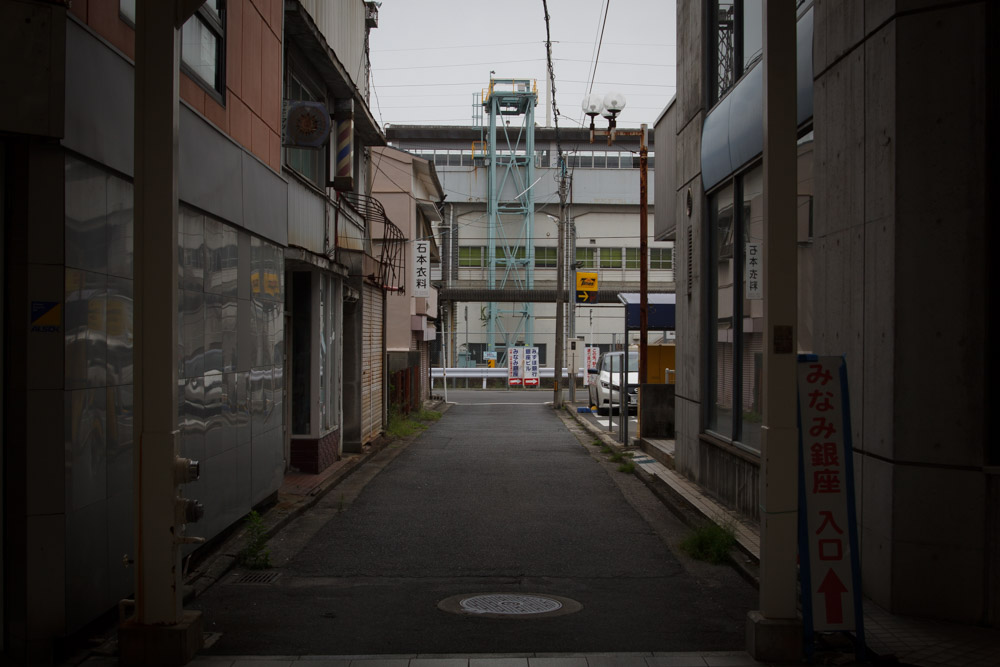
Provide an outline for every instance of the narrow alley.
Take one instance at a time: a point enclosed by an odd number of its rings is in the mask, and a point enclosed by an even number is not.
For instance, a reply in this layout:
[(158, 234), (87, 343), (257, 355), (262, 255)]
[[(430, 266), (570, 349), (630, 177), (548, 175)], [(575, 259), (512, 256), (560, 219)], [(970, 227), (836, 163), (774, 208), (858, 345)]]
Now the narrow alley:
[[(548, 392), (454, 392), (444, 416), (406, 446), (389, 446), (273, 539), (270, 583), (239, 583), (247, 571), (235, 570), (191, 605), (203, 611), (206, 631), (213, 639), (200, 655), (319, 655), (728, 650), (742, 650), (746, 613), (756, 602), (756, 591), (730, 568), (692, 561), (675, 547), (688, 530), (633, 476), (619, 473), (583, 431), (544, 404)], [(566, 602), (551, 614), (495, 617), (446, 611), (447, 599), (498, 593), (541, 596)]]

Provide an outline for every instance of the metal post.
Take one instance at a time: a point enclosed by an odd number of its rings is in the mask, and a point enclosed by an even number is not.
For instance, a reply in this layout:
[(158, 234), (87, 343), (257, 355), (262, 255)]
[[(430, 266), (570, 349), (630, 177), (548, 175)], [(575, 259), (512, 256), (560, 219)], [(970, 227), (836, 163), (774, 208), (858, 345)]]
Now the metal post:
[(641, 127), (639, 167), (640, 173), (640, 207), (639, 211), (640, 221), (639, 231), (640, 239), (640, 338), (638, 383), (640, 387), (647, 383), (647, 370), (648, 306), (648, 237), (647, 174), (648, 155), (647, 148), (648, 130), (645, 122)]

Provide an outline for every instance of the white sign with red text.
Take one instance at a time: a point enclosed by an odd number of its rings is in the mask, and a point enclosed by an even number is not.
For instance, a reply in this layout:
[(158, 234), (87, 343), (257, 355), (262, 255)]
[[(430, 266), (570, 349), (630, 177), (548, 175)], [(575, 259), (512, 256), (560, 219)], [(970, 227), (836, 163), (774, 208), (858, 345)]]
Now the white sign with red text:
[(539, 386), (539, 356), (537, 347), (524, 347), (524, 360), (523, 364), (524, 368), (523, 379), (523, 383), (525, 387), (535, 387)]
[(509, 386), (521, 386), (523, 381), (524, 367), (524, 348), (520, 347), (511, 347), (507, 349), (508, 375), (508, 382)]
[[(598, 362), (600, 355), (600, 347), (590, 346), (586, 348), (586, 360), (585, 367), (587, 370), (598, 367)], [(596, 385), (598, 380), (598, 375), (587, 373), (587, 385)]]
[(853, 493), (850, 466), (849, 436), (849, 420), (845, 418), (846, 374), (842, 369), (845, 360), (841, 357), (816, 357), (811, 355), (798, 361), (798, 396), (800, 427), (800, 487), (803, 493), (801, 505), (805, 514), (800, 520), (804, 523), (808, 557), (809, 583), (813, 628), (818, 631), (855, 630), (856, 624), (853, 566), (857, 559), (851, 548), (857, 530), (848, 494)]

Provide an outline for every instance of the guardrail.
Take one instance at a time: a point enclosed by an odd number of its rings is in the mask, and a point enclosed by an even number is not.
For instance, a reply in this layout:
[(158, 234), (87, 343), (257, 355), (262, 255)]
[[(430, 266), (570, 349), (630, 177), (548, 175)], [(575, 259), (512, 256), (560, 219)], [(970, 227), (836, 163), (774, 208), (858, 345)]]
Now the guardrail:
[[(444, 377), (453, 378), (470, 378), (475, 379), (484, 378), (508, 378), (508, 368), (468, 367), (445, 368), (437, 367), (431, 367), (431, 379), (440, 379)], [(554, 378), (554, 368), (544, 367), (539, 369), (540, 378)], [(576, 374), (577, 378), (585, 377), (584, 369), (580, 368)], [(569, 373), (568, 369), (562, 368), (562, 377), (568, 377)]]

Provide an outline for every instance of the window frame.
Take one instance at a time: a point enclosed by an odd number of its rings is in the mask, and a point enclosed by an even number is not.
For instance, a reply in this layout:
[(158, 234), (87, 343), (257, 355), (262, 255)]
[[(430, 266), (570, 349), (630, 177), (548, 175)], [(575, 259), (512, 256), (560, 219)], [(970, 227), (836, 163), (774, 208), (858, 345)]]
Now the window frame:
[[(458, 253), (458, 268), (482, 268), (484, 265), (484, 260), (485, 250), (484, 246), (459, 246)], [(463, 257), (463, 250), (470, 256)], [(474, 261), (478, 263), (467, 263)]]
[(552, 269), (557, 268), (558, 253), (556, 246), (535, 246), (535, 259), (534, 264), (535, 268), (548, 269)]
[[(180, 70), (201, 87), (221, 105), (225, 107), (226, 73), (226, 39), (227, 9), (226, 0), (214, 0), (218, 5), (218, 13), (208, 7), (210, 0), (201, 5), (184, 24), (181, 29), (181, 45)], [(184, 28), (192, 21), (197, 21), (216, 37), (216, 61), (215, 82), (208, 82), (190, 65), (184, 61), (183, 52), (183, 36)]]
[[(651, 270), (673, 270), (673, 247), (649, 247), (649, 261)], [(659, 256), (654, 258), (654, 254)]]
[[(325, 190), (327, 182), (327, 171), (328, 167), (325, 150), (282, 145), (282, 165), (315, 187)], [(324, 87), (316, 83), (305, 73), (302, 61), (299, 57), (289, 54), (285, 66), (286, 70), (283, 91), (283, 100), (294, 101), (312, 101), (327, 104)], [(311, 168), (315, 169), (315, 179), (298, 164), (308, 158)]]
[(596, 248), (592, 247), (577, 247), (575, 254), (575, 261), (579, 268), (584, 268), (593, 269), (597, 268)]
[[(599, 268), (604, 269), (622, 269), (624, 265), (624, 254), (621, 247), (601, 247), (599, 254)], [(617, 253), (617, 259), (613, 256)]]

